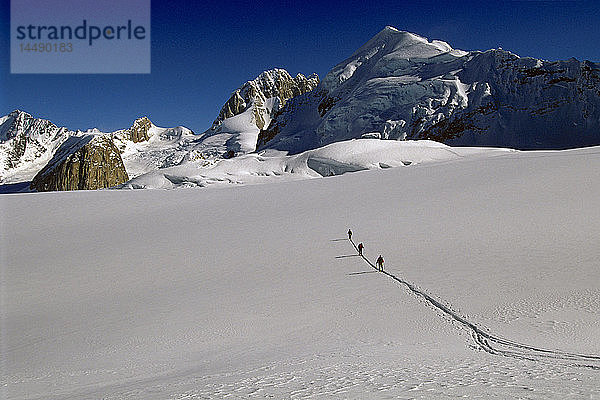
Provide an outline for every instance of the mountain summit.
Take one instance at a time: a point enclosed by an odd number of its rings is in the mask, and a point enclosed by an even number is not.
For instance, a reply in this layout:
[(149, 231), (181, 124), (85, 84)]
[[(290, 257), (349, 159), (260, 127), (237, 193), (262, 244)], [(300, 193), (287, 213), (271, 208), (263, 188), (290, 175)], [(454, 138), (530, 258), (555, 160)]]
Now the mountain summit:
[(67, 138), (76, 133), (58, 126), (47, 120), (36, 118), (21, 110), (15, 110), (9, 114), (0, 118), (0, 183), (26, 181), (31, 179), (52, 157), (54, 153)]
[(211, 128), (202, 134), (202, 140), (213, 144), (210, 146), (221, 146), (223, 152), (228, 156), (247, 153), (256, 150), (257, 139), (259, 132), (270, 124), (272, 118), (286, 103), (290, 99), (313, 90), (319, 83), (318, 75), (314, 74), (307, 77), (300, 73), (293, 77), (284, 69), (276, 68), (262, 73), (255, 79), (247, 82), (233, 92), (221, 110)]
[(553, 62), (521, 57), (501, 49), (468, 52), (454, 49), (445, 42), (428, 39), (387, 26), (345, 60), (334, 67), (311, 94), (292, 99), (259, 135), (258, 149), (272, 148), (295, 153), (343, 140), (365, 137), (399, 140), (406, 139), (431, 139), (453, 145), (510, 147), (520, 149), (555, 149), (600, 144), (600, 65), (586, 61), (570, 60)]

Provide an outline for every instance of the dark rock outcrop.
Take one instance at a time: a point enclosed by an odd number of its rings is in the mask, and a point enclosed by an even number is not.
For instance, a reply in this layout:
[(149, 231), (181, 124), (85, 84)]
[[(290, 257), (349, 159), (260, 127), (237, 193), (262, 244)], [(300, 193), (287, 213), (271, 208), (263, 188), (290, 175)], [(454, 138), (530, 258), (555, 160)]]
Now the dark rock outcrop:
[[(314, 74), (307, 77), (301, 74), (293, 78), (286, 70), (278, 68), (262, 72), (257, 78), (245, 83), (234, 92), (222, 108), (217, 118), (211, 127), (201, 135), (203, 141), (210, 144), (211, 152), (220, 158), (234, 156), (255, 151), (259, 133), (269, 125), (273, 117), (291, 100), (311, 92), (319, 83), (318, 75)], [(213, 141), (212, 136), (223, 135), (219, 138)]]
[(104, 135), (71, 136), (62, 144), (48, 164), (35, 176), (31, 184), (31, 188), (40, 191), (91, 190), (111, 187), (126, 182), (129, 178), (118, 150), (109, 136)]
[(151, 137), (148, 132), (152, 125), (151, 121), (145, 116), (135, 120), (131, 128), (127, 130), (129, 140), (133, 141), (135, 143), (146, 141)]
[(318, 85), (319, 81), (318, 77), (315, 73), (307, 77), (302, 74), (292, 77), (286, 70), (278, 68), (261, 73), (256, 79), (247, 82), (235, 91), (224, 105), (213, 125), (212, 130), (220, 125), (222, 121), (246, 111), (250, 106), (254, 105), (254, 115), (256, 124), (259, 129), (264, 129), (268, 125), (265, 117), (272, 111), (265, 104), (267, 99), (272, 98), (278, 98), (277, 109), (284, 106), (286, 101), (300, 95), (311, 91)]

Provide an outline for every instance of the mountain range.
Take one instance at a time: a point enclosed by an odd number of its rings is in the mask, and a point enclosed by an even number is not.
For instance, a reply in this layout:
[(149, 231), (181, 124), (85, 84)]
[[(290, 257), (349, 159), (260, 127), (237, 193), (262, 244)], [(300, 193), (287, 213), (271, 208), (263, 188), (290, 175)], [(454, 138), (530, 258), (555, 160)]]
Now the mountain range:
[(290, 101), (259, 137), (258, 149), (269, 148), (298, 152), (339, 141), (365, 137), (398, 140), (432, 139), (449, 145), (507, 147), (519, 149), (562, 149), (600, 144), (600, 65), (575, 59), (553, 62), (518, 56), (502, 49), (467, 52), (453, 49), (445, 42), (428, 40), (417, 35), (387, 27), (350, 56), (334, 67), (315, 91)]
[[(148, 172), (189, 162), (211, 165), (219, 160), (254, 151), (257, 137), (261, 129), (270, 123), (271, 118), (290, 98), (314, 89), (319, 82), (317, 75), (291, 77), (287, 71), (278, 69), (262, 72), (255, 80), (247, 82), (234, 92), (224, 106), (211, 128), (199, 135), (184, 127), (164, 128), (156, 127), (146, 116), (136, 119), (130, 128), (107, 133), (94, 129), (83, 132), (55, 126), (52, 122), (36, 118), (25, 112), (16, 110), (0, 119), (0, 183), (11, 184), (32, 180), (31, 188), (39, 191), (54, 190), (93, 189), (111, 187)], [(104, 162), (113, 158), (119, 155), (121, 162)]]
[[(502, 49), (483, 51), (465, 51), (454, 49), (447, 43), (386, 27), (345, 60), (338, 64), (320, 82), (317, 74), (293, 77), (282, 68), (266, 71), (233, 92), (210, 128), (199, 135), (184, 127), (158, 128), (146, 117), (139, 118), (127, 129), (106, 133), (96, 130), (72, 131), (18, 110), (0, 118), (0, 185), (31, 181), (31, 189), (40, 191), (51, 190), (94, 189), (123, 185), (131, 179), (188, 164), (196, 171), (210, 168), (229, 159), (255, 153), (254, 158), (301, 154), (336, 143), (356, 139), (404, 141), (428, 139), (452, 146), (488, 146), (521, 149), (562, 149), (600, 144), (600, 64), (573, 59), (553, 62), (518, 56)], [(330, 157), (326, 163), (326, 171), (351, 171), (353, 166), (331, 167), (341, 157)], [(372, 145), (330, 147), (341, 151), (360, 151), (367, 148), (377, 158)], [(396, 164), (408, 164), (413, 160), (399, 159)], [(382, 166), (375, 158), (367, 164)], [(311, 152), (313, 162), (318, 158)]]

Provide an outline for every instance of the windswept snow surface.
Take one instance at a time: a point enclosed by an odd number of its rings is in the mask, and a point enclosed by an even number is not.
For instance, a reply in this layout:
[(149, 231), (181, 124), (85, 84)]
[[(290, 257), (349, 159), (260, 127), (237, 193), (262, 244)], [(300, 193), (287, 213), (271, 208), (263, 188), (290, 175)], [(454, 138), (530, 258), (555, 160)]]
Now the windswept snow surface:
[(181, 126), (173, 128), (164, 128), (158, 127), (152, 124), (148, 132), (149, 140), (135, 143), (131, 140), (127, 140), (125, 135), (119, 132), (113, 133), (116, 143), (122, 150), (122, 158), (129, 177), (135, 177), (153, 170), (177, 164), (181, 162), (188, 154), (190, 150), (197, 146), (198, 138), (187, 128)]
[(328, 178), (208, 190), (201, 189), (43, 193), (1, 196), (2, 224), (0, 323), (2, 327), (0, 397), (8, 399), (60, 399), (383, 398), (600, 399), (600, 370), (550, 360), (533, 361), (484, 352), (465, 325), (400, 282), (374, 270), (359, 257), (344, 233), (352, 227), (354, 242), (363, 242), (368, 260), (384, 255), (385, 270), (432, 298), (448, 310), (492, 335), (537, 348), (600, 356), (600, 247), (600, 147), (556, 152), (506, 152), (493, 157), (467, 157), (403, 168), (377, 169)]
[(290, 156), (272, 150), (216, 161), (202, 160), (153, 171), (131, 180), (121, 187), (138, 189), (142, 188), (167, 189), (198, 186), (202, 187), (219, 186), (226, 184), (248, 184), (295, 180), (336, 175), (368, 169), (387, 168), (410, 165), (455, 160), (467, 157), (490, 157), (515, 151), (507, 149), (473, 148), (454, 148), (432, 141), (387, 141), (375, 139), (358, 139), (349, 141), (334, 143), (321, 148)]

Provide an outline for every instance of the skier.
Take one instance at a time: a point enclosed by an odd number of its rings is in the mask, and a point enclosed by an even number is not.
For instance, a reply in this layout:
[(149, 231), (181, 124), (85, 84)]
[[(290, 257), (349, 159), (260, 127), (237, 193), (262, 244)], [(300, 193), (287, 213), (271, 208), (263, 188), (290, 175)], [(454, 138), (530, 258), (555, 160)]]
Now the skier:
[(362, 242), (360, 244), (359, 242), (357, 249), (358, 247), (358, 252), (361, 257), (363, 254), (363, 250), (364, 246)]
[(349, 240), (352, 240), (352, 232), (350, 228), (347, 233), (348, 233), (348, 236)]
[(383, 255), (379, 255), (379, 256), (376, 262), (377, 266), (378, 266), (378, 270), (382, 272), (384, 271), (383, 264), (384, 266), (384, 260), (382, 256)]

